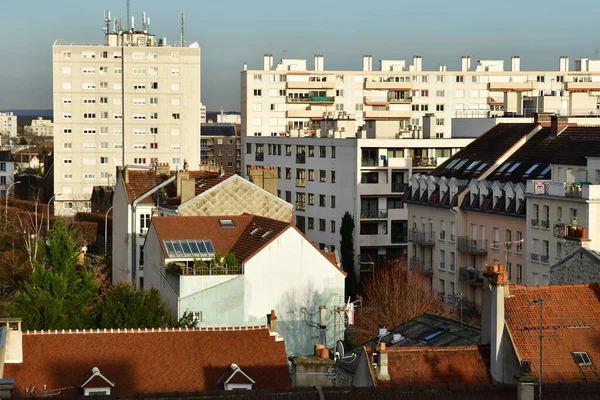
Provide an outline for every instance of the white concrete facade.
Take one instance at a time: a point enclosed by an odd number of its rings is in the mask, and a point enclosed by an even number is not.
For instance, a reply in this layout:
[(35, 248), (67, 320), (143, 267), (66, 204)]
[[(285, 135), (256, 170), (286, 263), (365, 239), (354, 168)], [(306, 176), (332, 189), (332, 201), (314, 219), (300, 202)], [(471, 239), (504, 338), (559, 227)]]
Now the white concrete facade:
[(473, 138), (437, 139), (396, 139), (397, 125), (391, 136), (386, 129), (386, 123), (395, 121), (373, 121), (370, 129), (360, 134), (361, 138), (341, 137), (338, 133), (324, 137), (291, 137), (249, 136), (245, 138), (244, 156), (246, 177), (249, 166), (278, 166), (278, 196), (294, 205), (296, 226), (322, 248), (328, 247), (331, 251), (339, 247), (341, 239), (340, 228), (343, 215), (348, 210), (355, 218), (355, 248), (358, 256), (385, 256), (394, 259), (407, 252), (407, 210), (401, 199), (411, 176), (417, 172), (427, 172), (470, 143)]
[(93, 186), (106, 183), (112, 175), (114, 181), (116, 167), (129, 164), (148, 166), (157, 162), (168, 163), (174, 167), (183, 165), (185, 160), (192, 167), (200, 165), (200, 48), (196, 42), (188, 47), (166, 46), (164, 42), (157, 44), (154, 36), (144, 31), (108, 32), (106, 43), (101, 45), (81, 45), (54, 43), (53, 48), (54, 128), (55, 149), (54, 178), (56, 213), (68, 215), (88, 210), (90, 197)]
[(527, 283), (533, 285), (549, 284), (550, 267), (580, 247), (584, 247), (593, 250), (600, 250), (600, 158), (588, 156), (588, 166), (552, 165), (552, 176), (557, 178), (552, 180), (527, 181), (526, 195), (527, 199), (527, 252), (528, 266)]
[(39, 117), (36, 119), (32, 120), (31, 125), (26, 127), (25, 128), (26, 133), (31, 134), (37, 136), (53, 136), (53, 124), (52, 120), (48, 119), (43, 119), (43, 117)]
[(12, 112), (0, 112), (0, 135), (4, 136), (13, 137), (17, 137), (17, 116)]

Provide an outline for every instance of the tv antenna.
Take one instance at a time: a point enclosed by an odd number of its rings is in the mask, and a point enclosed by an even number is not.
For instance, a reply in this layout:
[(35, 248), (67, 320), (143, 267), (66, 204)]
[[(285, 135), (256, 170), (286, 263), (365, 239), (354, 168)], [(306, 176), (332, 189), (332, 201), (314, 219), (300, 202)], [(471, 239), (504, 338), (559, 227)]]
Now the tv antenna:
[(185, 46), (184, 45), (184, 28), (185, 20), (184, 13), (182, 13), (181, 16), (181, 28), (180, 35), (181, 47)]

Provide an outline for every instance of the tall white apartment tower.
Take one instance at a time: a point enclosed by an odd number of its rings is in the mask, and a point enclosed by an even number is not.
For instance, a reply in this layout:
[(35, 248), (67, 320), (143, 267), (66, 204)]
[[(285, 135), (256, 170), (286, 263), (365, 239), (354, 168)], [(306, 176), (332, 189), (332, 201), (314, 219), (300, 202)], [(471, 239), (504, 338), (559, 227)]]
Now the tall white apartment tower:
[(55, 129), (54, 193), (56, 214), (67, 215), (90, 210), (89, 202), (93, 187), (99, 185), (114, 185), (117, 167), (127, 165), (149, 166), (155, 163), (167, 163), (174, 169), (186, 163), (193, 168), (200, 164), (200, 112), (201, 102), (200, 59), (201, 51), (197, 42), (187, 45), (183, 42), (168, 43), (166, 38), (157, 38), (149, 32), (150, 19), (143, 14), (141, 27), (135, 27), (133, 16), (128, 27), (124, 27), (119, 19), (111, 20), (110, 11), (105, 11), (105, 43), (96, 45), (83, 45), (55, 42), (53, 46), (53, 94)]

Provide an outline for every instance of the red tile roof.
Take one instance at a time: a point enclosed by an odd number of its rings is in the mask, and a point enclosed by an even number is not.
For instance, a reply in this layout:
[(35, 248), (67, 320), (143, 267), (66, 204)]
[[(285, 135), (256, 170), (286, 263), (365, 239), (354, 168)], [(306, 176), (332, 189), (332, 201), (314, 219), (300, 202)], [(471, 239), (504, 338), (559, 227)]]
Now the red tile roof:
[[(67, 396), (80, 394), (77, 387), (93, 367), (98, 367), (102, 374), (116, 384), (111, 390), (112, 394), (167, 392), (191, 392), (223, 389), (218, 380), (229, 368), (232, 363), (236, 364), (256, 382), (254, 389), (288, 388), (291, 384), (284, 342), (275, 340), (266, 327), (240, 328), (219, 331), (203, 329), (144, 332), (101, 332), (43, 333), (23, 332), (23, 364), (4, 364), (4, 377), (15, 378), (15, 389), (27, 396), (26, 389), (35, 386), (39, 395), (56, 393), (56, 389), (65, 388), (58, 395)], [(45, 384), (47, 392), (40, 394)]]
[[(600, 309), (600, 286), (596, 284), (586, 285), (535, 286), (510, 286), (510, 297), (505, 299), (505, 321), (519, 360), (530, 360), (533, 374), (539, 377), (539, 343), (540, 305), (533, 300), (543, 298), (543, 382), (576, 382), (589, 381), (600, 382)], [(574, 359), (573, 352), (587, 352), (592, 362), (592, 365), (580, 366)]]
[(455, 384), (492, 384), (491, 378), (488, 372), (490, 351), (489, 346), (452, 346), (450, 347), (408, 347), (388, 348), (388, 367), (391, 380), (387, 382), (378, 381), (379, 385), (416, 385)]
[[(137, 199), (149, 191), (175, 175), (175, 171), (171, 171), (167, 174), (157, 175), (154, 170), (130, 170), (128, 171), (129, 177), (129, 182), (125, 184), (128, 200), (130, 203)], [(217, 172), (207, 171), (187, 171), (189, 177), (195, 179), (196, 183), (195, 192), (196, 196), (210, 189), (233, 176), (234, 174), (227, 173), (221, 174)], [(177, 192), (176, 181), (173, 181), (166, 189), (169, 204), (174, 205), (182, 204), (180, 198), (176, 196)], [(152, 196), (142, 200), (142, 203), (154, 203)]]

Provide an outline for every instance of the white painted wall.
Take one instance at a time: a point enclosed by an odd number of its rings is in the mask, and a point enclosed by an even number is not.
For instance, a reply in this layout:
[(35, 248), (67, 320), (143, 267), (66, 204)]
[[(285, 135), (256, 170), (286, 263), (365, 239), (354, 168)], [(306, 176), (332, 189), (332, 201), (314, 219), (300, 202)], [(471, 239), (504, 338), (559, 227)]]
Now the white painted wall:
[(123, 181), (119, 179), (116, 185), (113, 197), (113, 206), (112, 215), (113, 219), (112, 240), (112, 283), (116, 284), (123, 281), (127, 282), (131, 282), (131, 242), (130, 235), (131, 229), (131, 210), (128, 203), (125, 188)]

